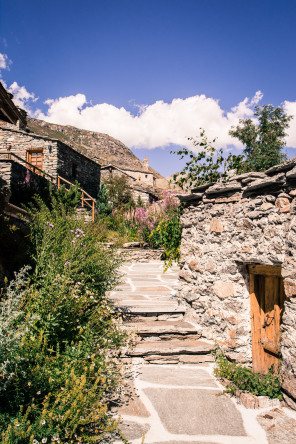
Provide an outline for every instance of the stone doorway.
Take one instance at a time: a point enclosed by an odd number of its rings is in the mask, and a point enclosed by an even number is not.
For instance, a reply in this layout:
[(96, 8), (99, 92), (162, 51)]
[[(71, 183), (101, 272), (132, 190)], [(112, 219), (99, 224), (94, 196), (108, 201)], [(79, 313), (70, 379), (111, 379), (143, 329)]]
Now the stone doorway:
[(272, 365), (275, 372), (278, 370), (280, 362), (280, 329), (284, 307), (285, 295), (284, 290), (283, 279), (281, 276), (281, 266), (257, 265), (249, 265), (248, 268), (250, 280), (251, 328), (252, 326), (252, 354), (253, 370), (259, 372), (266, 374)]

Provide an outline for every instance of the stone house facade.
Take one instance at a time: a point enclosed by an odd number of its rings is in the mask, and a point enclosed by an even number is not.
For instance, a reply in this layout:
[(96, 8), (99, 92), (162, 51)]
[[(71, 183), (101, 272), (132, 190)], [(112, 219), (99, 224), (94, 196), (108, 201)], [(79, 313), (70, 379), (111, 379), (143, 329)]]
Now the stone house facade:
[(188, 314), (198, 327), (203, 338), (210, 340), (216, 340), (230, 359), (253, 365), (254, 370), (266, 373), (272, 364), (276, 370), (282, 357), (281, 373), (283, 377), (283, 389), (285, 398), (291, 407), (296, 408), (296, 157), (284, 164), (271, 168), (264, 173), (247, 173), (231, 178), (230, 182), (205, 185), (198, 187), (188, 196), (179, 196), (186, 204), (181, 219), (183, 229), (181, 247), (181, 264), (179, 298), (188, 305)]
[[(8, 152), (17, 155), (19, 159), (12, 156), (12, 161), (22, 162), (22, 160), (36, 167), (36, 171), (41, 170), (51, 176), (56, 182), (59, 176), (72, 183), (77, 180), (82, 188), (94, 198), (96, 198), (98, 193), (100, 182), (100, 165), (79, 153), (67, 145), (57, 140), (49, 138), (17, 129), (2, 127), (0, 123), (0, 175), (1, 173), (1, 162), (7, 160), (7, 156), (3, 154)], [(28, 169), (32, 168), (28, 165)]]
[[(127, 170), (110, 164), (111, 165), (105, 165), (101, 167), (101, 177), (102, 181), (107, 180), (111, 177), (119, 177), (124, 176), (127, 180), (127, 182), (131, 189), (133, 198), (136, 203), (139, 196), (143, 202), (151, 202), (158, 199), (152, 184), (155, 182), (153, 174), (149, 172)], [(144, 177), (147, 175), (148, 179)]]
[(72, 183), (79, 182), (82, 189), (96, 199), (99, 190), (101, 169), (100, 165), (87, 157), (81, 154), (64, 143), (58, 140), (39, 135), (26, 130), (26, 113), (15, 106), (12, 100), (12, 95), (6, 91), (0, 83), (0, 175), (9, 177), (8, 185), (16, 178), (12, 171), (17, 171), (17, 167), (13, 167), (11, 163), (17, 163), (39, 175), (46, 173), (48, 179), (57, 184), (59, 179), (63, 185), (63, 179)]

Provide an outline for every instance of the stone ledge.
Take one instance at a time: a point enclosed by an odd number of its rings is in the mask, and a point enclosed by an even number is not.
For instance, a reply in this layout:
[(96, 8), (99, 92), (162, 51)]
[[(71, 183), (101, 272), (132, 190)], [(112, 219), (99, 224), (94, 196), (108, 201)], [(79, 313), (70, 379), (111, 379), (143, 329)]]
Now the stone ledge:
[(238, 403), (249, 409), (272, 408), (280, 406), (281, 402), (278, 398), (270, 398), (266, 396), (257, 396), (252, 394), (248, 392), (243, 392), (239, 390), (237, 390), (236, 395), (236, 399)]
[[(183, 202), (194, 205), (194, 203), (202, 200), (204, 204), (209, 203), (227, 203), (239, 201), (246, 197), (246, 194), (260, 193), (261, 192), (266, 193), (266, 189), (270, 187), (281, 192), (283, 188), (288, 186), (290, 189), (285, 191), (291, 193), (291, 183), (293, 184), (296, 178), (296, 157), (295, 157), (284, 164), (277, 165), (264, 172), (250, 172), (231, 177), (228, 182), (220, 182), (204, 184), (191, 189), (191, 194), (178, 194), (179, 199)], [(231, 195), (235, 192), (235, 198)], [(289, 180), (289, 186), (287, 183)]]

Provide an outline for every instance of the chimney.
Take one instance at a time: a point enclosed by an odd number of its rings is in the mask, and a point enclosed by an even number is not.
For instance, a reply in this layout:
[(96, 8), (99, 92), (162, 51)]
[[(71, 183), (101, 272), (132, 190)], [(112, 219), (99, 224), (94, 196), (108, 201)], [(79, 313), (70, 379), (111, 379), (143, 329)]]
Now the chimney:
[(149, 168), (149, 163), (147, 157), (145, 157), (142, 162), (143, 165), (146, 170), (150, 169)]

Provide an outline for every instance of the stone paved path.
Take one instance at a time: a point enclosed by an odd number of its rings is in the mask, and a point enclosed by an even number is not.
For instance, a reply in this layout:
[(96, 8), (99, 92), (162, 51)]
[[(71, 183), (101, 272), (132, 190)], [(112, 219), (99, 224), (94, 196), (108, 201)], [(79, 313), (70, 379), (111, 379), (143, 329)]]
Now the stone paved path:
[[(256, 419), (257, 415), (271, 409), (251, 410), (239, 405), (231, 398), (222, 394), (223, 388), (213, 375), (213, 364), (210, 356), (197, 354), (196, 359), (189, 358), (195, 350), (187, 348), (186, 362), (191, 362), (190, 366), (180, 359), (181, 355), (161, 356), (154, 361), (146, 360), (147, 348), (142, 357), (133, 357), (133, 381), (130, 386), (125, 401), (122, 406), (114, 410), (114, 415), (121, 415), (121, 430), (131, 444), (180, 444), (184, 443), (199, 444), (207, 443), (234, 444), (265, 444), (274, 442), (267, 439), (266, 432)], [(137, 320), (142, 336), (140, 346), (147, 344), (154, 348), (154, 354), (159, 353), (164, 344), (187, 343), (188, 339), (171, 340), (176, 333), (181, 337), (191, 337), (195, 327), (187, 323), (183, 318), (184, 313), (178, 304), (175, 294), (177, 286), (177, 267), (163, 274), (163, 263), (156, 262), (124, 265), (123, 270), (126, 275), (124, 283), (118, 291), (112, 293), (111, 298), (130, 311)], [(151, 339), (150, 335), (156, 333), (160, 335)], [(189, 341), (199, 342), (196, 338)], [(138, 325), (132, 321), (131, 326)]]
[(145, 435), (144, 443), (151, 444), (163, 443), (170, 444), (192, 443), (251, 444), (263, 444), (267, 443), (265, 432), (255, 419), (259, 410), (249, 410), (237, 405), (234, 401), (225, 395), (221, 395), (223, 388), (215, 379), (212, 374), (212, 363), (206, 367), (199, 365), (143, 365), (139, 362), (135, 367), (136, 376), (134, 382), (136, 395), (133, 400), (127, 400), (126, 404), (117, 410), (122, 419), (122, 430), (130, 442), (134, 444), (141, 444), (143, 435)]
[(154, 261), (147, 263), (135, 263), (127, 264), (122, 267), (122, 271), (125, 275), (124, 282), (116, 291), (111, 292), (111, 299), (118, 301), (120, 305), (129, 307), (134, 306), (151, 308), (155, 308), (155, 304), (161, 305), (173, 309), (177, 307), (177, 301), (175, 295), (178, 283), (178, 268), (175, 266), (163, 274), (163, 261)]

